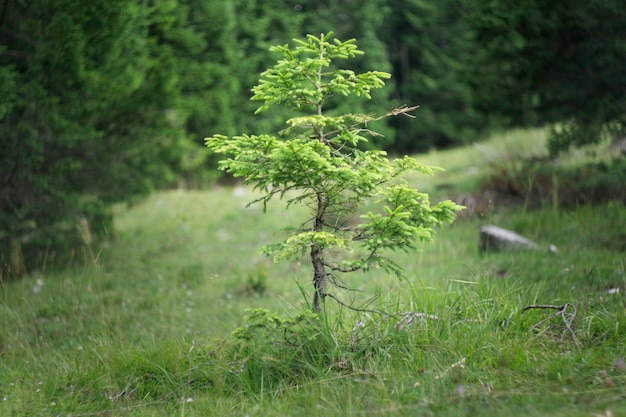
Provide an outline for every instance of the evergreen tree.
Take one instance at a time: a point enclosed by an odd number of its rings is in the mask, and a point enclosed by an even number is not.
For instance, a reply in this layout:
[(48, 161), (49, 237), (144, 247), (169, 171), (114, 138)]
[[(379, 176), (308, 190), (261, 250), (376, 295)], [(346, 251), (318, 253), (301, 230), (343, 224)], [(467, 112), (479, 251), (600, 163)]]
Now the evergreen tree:
[(80, 2), (75, 0), (39, 1), (33, 2), (4, 1), (0, 10), (2, 41), (0, 56), (0, 88), (8, 92), (0, 102), (0, 269), (17, 273), (24, 267), (35, 267), (44, 255), (51, 260), (61, 247), (77, 243), (82, 238), (76, 226), (78, 218), (88, 218), (95, 235), (111, 230), (107, 204), (143, 194), (172, 182), (177, 172), (184, 168), (184, 157), (189, 147), (178, 107), (180, 98), (176, 65), (167, 32), (171, 23), (167, 7), (176, 8), (176, 1), (147, 4), (129, 0)]
[(469, 42), (469, 28), (466, 16), (467, 11), (460, 0), (445, 0), (434, 2), (423, 0), (409, 0), (401, 2), (389, 2), (393, 10), (386, 22), (387, 31), (384, 39), (388, 46), (393, 67), (393, 74), (396, 79), (395, 100), (420, 104), (421, 110), (415, 113), (416, 120), (409, 123), (406, 119), (396, 119), (391, 122), (397, 130), (397, 140), (393, 150), (405, 152), (423, 151), (432, 148), (471, 143), (487, 126), (487, 120), (473, 109), (471, 91), (464, 77), (464, 69), (474, 57), (474, 49)]
[(626, 134), (626, 44), (626, 8), (621, 0), (559, 0), (547, 2), (539, 0), (523, 1), (501, 0), (488, 2), (471, 0), (473, 29), (482, 53), (471, 68), (477, 102), (484, 111), (502, 115), (508, 118), (510, 124), (521, 125), (545, 123), (558, 124), (551, 139), (550, 148), (553, 154), (573, 146), (597, 142), (608, 133), (619, 135)]
[[(358, 57), (353, 64), (354, 71), (374, 67), (389, 71), (390, 67), (386, 55), (385, 46), (378, 36), (383, 22), (383, 18), (388, 9), (385, 0), (315, 0), (267, 2), (240, 0), (230, 0), (235, 19), (235, 41), (231, 43), (230, 52), (234, 57), (235, 65), (230, 68), (230, 76), (237, 79), (239, 85), (238, 94), (233, 96), (238, 114), (238, 129), (251, 132), (264, 132), (278, 129), (289, 115), (289, 109), (274, 108), (269, 110), (264, 119), (252, 118), (255, 108), (250, 101), (250, 90), (256, 83), (255, 75), (271, 65), (273, 59), (267, 52), (270, 46), (277, 44), (285, 44), (298, 37), (304, 37), (308, 33), (320, 33), (332, 30), (342, 38), (358, 37), (371, 53)], [(338, 114), (346, 111), (371, 112), (383, 113), (393, 106), (389, 99), (394, 83), (390, 83), (380, 95), (370, 102), (364, 102), (350, 97), (342, 100), (330, 100), (327, 107)], [(394, 138), (394, 130), (387, 127), (387, 122), (380, 121), (377, 128), (382, 134), (366, 146), (383, 147), (392, 146)]]
[(181, 0), (184, 6), (179, 6), (176, 12), (179, 16), (176, 29), (181, 33), (176, 41), (179, 47), (175, 46), (176, 60), (179, 67), (181, 91), (183, 96), (182, 106), (188, 114), (186, 128), (188, 133), (202, 145), (203, 132), (210, 128), (215, 128), (225, 132), (233, 132), (237, 130), (240, 116), (237, 111), (242, 85), (238, 70), (241, 60), (238, 51), (233, 46), (237, 44), (237, 34), (236, 19), (233, 1), (210, 2), (202, 0)]
[(302, 24), (303, 15), (298, 8), (294, 6), (292, 1), (285, 0), (270, 2), (265, 1), (233, 0), (233, 5), (236, 18), (236, 46), (235, 51), (237, 64), (233, 69), (241, 83), (241, 91), (237, 98), (236, 107), (239, 113), (238, 131), (258, 132), (271, 131), (281, 127), (286, 117), (289, 109), (273, 109), (261, 120), (253, 117), (256, 107), (250, 100), (252, 89), (257, 81), (257, 75), (273, 63), (273, 58), (268, 51), (272, 45), (287, 43), (299, 35)]
[[(377, 267), (401, 275), (403, 270), (386, 255), (390, 251), (415, 249), (416, 240), (431, 241), (435, 227), (454, 220), (455, 214), (461, 207), (447, 200), (431, 206), (427, 195), (408, 186), (402, 175), (411, 171), (433, 174), (431, 169), (408, 157), (389, 160), (384, 151), (360, 150), (358, 144), (377, 134), (369, 127), (378, 117), (368, 114), (349, 113), (333, 116), (327, 115), (325, 106), (328, 98), (354, 96), (371, 98), (371, 90), (381, 88), (390, 75), (380, 71), (357, 72), (338, 67), (336, 61), (350, 59), (362, 54), (353, 40), (342, 42), (328, 35), (318, 37), (309, 34), (306, 41), (296, 40), (296, 47), (283, 45), (271, 48), (282, 56), (275, 66), (262, 73), (252, 99), (263, 103), (256, 112), (264, 111), (275, 105), (284, 105), (300, 113), (286, 121), (286, 127), (276, 136), (267, 134), (233, 136), (216, 135), (207, 139), (207, 145), (213, 151), (226, 157), (220, 161), (220, 167), (254, 185), (262, 194), (255, 202), (262, 202), (264, 206), (275, 197), (285, 198), (288, 206), (298, 204), (311, 208), (311, 218), (299, 227), (285, 229), (288, 235), (283, 242), (266, 246), (263, 251), (278, 260), (309, 254), (313, 273), (313, 309), (319, 313), (327, 296), (338, 299), (329, 289), (332, 285), (341, 286), (341, 275)], [(401, 107), (392, 110), (380, 117), (408, 115), (414, 108)], [(363, 214), (358, 211), (376, 204), (382, 205), (378, 211)], [(349, 222), (360, 213), (361, 221)]]

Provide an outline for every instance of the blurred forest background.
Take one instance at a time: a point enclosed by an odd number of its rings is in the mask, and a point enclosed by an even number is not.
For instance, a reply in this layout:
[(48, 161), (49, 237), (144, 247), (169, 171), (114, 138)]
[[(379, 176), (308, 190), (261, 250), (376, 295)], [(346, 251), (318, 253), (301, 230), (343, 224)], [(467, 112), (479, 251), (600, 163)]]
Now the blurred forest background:
[(550, 158), (570, 148), (623, 136), (626, 123), (626, 8), (621, 0), (434, 0), (37, 0), (0, 0), (0, 279), (71, 256), (71, 248), (104, 236), (113, 239), (111, 205), (120, 202), (130, 202), (155, 190), (174, 187), (202, 187), (218, 179), (215, 163), (204, 147), (204, 137), (217, 133), (225, 134), (278, 132), (285, 115), (270, 112), (262, 117), (252, 117), (257, 105), (248, 101), (260, 72), (273, 65), (276, 58), (267, 50), (272, 45), (289, 43), (293, 38), (330, 31), (342, 41), (353, 37), (366, 54), (357, 60), (355, 71), (380, 70), (394, 75), (386, 88), (366, 104), (349, 99), (335, 102), (336, 112), (385, 112), (396, 105), (421, 105), (415, 119), (396, 119), (376, 128), (386, 134), (368, 146), (387, 150), (392, 154), (410, 153), (469, 144), (494, 131), (523, 126), (552, 126)]

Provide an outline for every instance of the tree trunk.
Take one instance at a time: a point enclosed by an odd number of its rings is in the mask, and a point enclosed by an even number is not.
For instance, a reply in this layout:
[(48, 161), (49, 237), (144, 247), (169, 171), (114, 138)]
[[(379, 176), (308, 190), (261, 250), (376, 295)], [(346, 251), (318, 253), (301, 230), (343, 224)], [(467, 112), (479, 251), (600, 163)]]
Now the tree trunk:
[(10, 264), (8, 273), (10, 277), (14, 278), (18, 278), (22, 276), (26, 271), (26, 269), (22, 252), (22, 247), (20, 241), (17, 239), (11, 239), (10, 244)]
[(319, 248), (314, 244), (311, 250), (311, 256), (314, 272), (314, 276), (313, 281), (315, 293), (314, 292), (313, 305), (314, 310), (317, 314), (321, 312), (321, 306), (325, 301), (327, 285), (326, 278), (327, 273), (323, 264), (323, 249)]
[[(327, 293), (327, 280), (326, 282), (327, 273), (324, 264), (324, 248), (313, 243), (311, 250), (311, 260), (314, 272), (313, 283), (315, 291), (313, 301), (313, 308), (316, 313), (320, 313)], [(326, 200), (323, 194), (318, 192), (317, 195), (317, 209), (313, 231), (316, 232), (321, 232), (324, 228), (324, 218), (327, 205)]]

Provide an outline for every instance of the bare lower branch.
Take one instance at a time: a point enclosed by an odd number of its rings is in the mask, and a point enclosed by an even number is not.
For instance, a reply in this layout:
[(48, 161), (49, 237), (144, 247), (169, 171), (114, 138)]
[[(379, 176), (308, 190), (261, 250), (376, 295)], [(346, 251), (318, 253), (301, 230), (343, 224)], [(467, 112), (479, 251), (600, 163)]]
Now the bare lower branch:
[(362, 269), (362, 267), (360, 266), (348, 267), (344, 267), (340, 265), (337, 264), (324, 262), (324, 266), (330, 269), (330, 270), (345, 273), (355, 272)]
[(335, 275), (331, 273), (327, 273), (327, 278), (334, 287), (347, 291), (352, 292), (363, 292), (363, 291), (353, 288), (348, 287), (340, 278)]
[(386, 315), (382, 312), (377, 310), (371, 309), (359, 308), (345, 303), (335, 296), (332, 294), (328, 293), (325, 295), (333, 299), (339, 304), (342, 306), (347, 308), (353, 311), (365, 313), (377, 314), (382, 316)]

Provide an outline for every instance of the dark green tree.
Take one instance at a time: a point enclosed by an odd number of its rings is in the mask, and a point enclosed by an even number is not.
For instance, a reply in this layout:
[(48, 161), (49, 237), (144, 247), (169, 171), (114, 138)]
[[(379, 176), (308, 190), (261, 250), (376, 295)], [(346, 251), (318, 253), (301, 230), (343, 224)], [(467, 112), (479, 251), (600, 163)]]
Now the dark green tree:
[(109, 203), (125, 200), (171, 183), (185, 167), (185, 158), (191, 148), (184, 129), (184, 115), (180, 110), (179, 76), (171, 37), (171, 10), (177, 6), (177, 1), (138, 3), (132, 0), (82, 2), (70, 0), (24, 2), (9, 0), (0, 3), (0, 89), (5, 93), (0, 96), (0, 268), (18, 273), (24, 266), (35, 267), (45, 257), (50, 260), (64, 248), (85, 239), (85, 229), (81, 234), (76, 225), (79, 219), (88, 219), (93, 234), (100, 235), (110, 231)]
[(182, 106), (188, 115), (186, 126), (187, 132), (203, 147), (204, 132), (209, 128), (217, 128), (225, 132), (234, 132), (238, 130), (243, 116), (239, 104), (249, 97), (249, 86), (247, 91), (242, 79), (242, 62), (245, 58), (240, 49), (233, 46), (238, 44), (238, 32), (236, 0), (228, 0), (217, 2), (212, 2), (201, 0), (179, 0), (183, 3), (169, 13), (178, 16), (176, 27), (177, 38), (172, 40), (176, 46), (174, 51), (179, 68), (183, 101)]
[(236, 66), (231, 70), (236, 73), (241, 85), (241, 90), (237, 97), (236, 107), (238, 112), (238, 132), (244, 131), (257, 133), (276, 130), (282, 127), (284, 120), (288, 117), (289, 109), (276, 108), (268, 112), (265, 118), (261, 119), (254, 117), (256, 107), (250, 100), (253, 88), (258, 80), (257, 75), (275, 62), (268, 50), (272, 45), (283, 44), (300, 35), (305, 16), (296, 1), (284, 0), (271, 2), (240, 0), (231, 0), (235, 16), (236, 28), (236, 48), (232, 48), (236, 56)]
[(596, 143), (608, 134), (626, 135), (626, 32), (626, 8), (621, 0), (562, 0), (548, 1), (534, 0), (526, 1), (500, 0), (494, 1), (470, 0), (472, 29), (481, 54), (469, 68), (478, 106), (485, 112), (503, 115), (511, 125), (548, 124), (555, 126), (549, 147), (553, 155), (572, 146)]
[(444, 147), (469, 143), (477, 138), (487, 126), (487, 119), (473, 109), (471, 89), (465, 78), (465, 68), (473, 59), (476, 51), (469, 42), (469, 23), (467, 19), (467, 9), (461, 0), (444, 0), (436, 2), (424, 0), (409, 0), (401, 2), (388, 2), (392, 10), (386, 21), (385, 41), (388, 47), (396, 84), (394, 100), (419, 104), (422, 108), (415, 113), (416, 121), (395, 118), (392, 123), (397, 132), (397, 139), (393, 149), (404, 152), (424, 151), (432, 147)]

